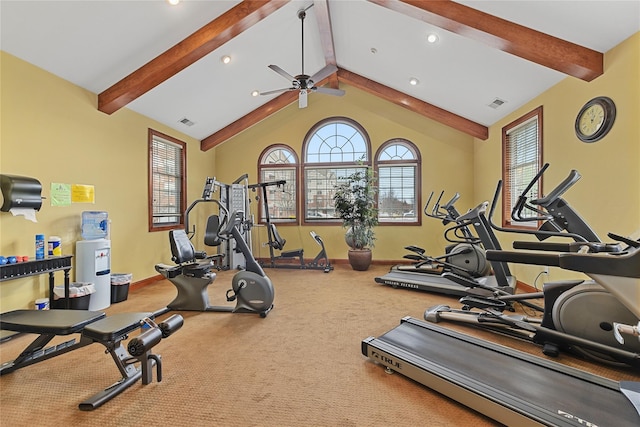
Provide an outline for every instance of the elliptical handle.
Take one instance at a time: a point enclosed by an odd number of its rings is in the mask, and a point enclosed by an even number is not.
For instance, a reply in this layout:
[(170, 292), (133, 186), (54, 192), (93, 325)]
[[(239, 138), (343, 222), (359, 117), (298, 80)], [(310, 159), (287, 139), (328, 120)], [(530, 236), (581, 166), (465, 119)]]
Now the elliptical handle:
[[(511, 212), (511, 218), (515, 221), (519, 222), (538, 221), (542, 221), (550, 219), (550, 215), (543, 215), (545, 213), (527, 204), (527, 195), (536, 182), (538, 182), (546, 170), (549, 166), (549, 163), (545, 163), (521, 193)], [(539, 214), (541, 216), (529, 217), (523, 217), (522, 212), (525, 207), (530, 210)]]
[(510, 233), (552, 236), (573, 238), (576, 242), (588, 242), (584, 237), (574, 233), (564, 233), (540, 230), (539, 229), (531, 230), (508, 228), (506, 228), (499, 226), (494, 223), (493, 218), (498, 199), (502, 189), (503, 181), (499, 179), (492, 201), (487, 218), (490, 226), (495, 230)]
[(531, 203), (537, 205), (545, 207), (549, 206), (550, 204), (554, 202), (559, 198), (581, 178), (580, 173), (575, 169), (570, 171), (569, 175), (550, 192), (547, 196), (537, 199), (531, 201)]
[(434, 207), (430, 216), (437, 219), (441, 219), (442, 217), (443, 216), (439, 213), (440, 209), (440, 202), (444, 194), (444, 190), (442, 190), (439, 197), (434, 205)]
[(429, 205), (434, 194), (433, 190), (430, 194), (428, 199), (424, 207), (423, 211), (426, 216), (430, 216), (429, 212), (428, 214), (428, 209), (427, 209)]
[(440, 219), (443, 217), (438, 214), (440, 200), (441, 200), (444, 193), (444, 189), (440, 194), (431, 211), (430, 212), (428, 208), (434, 194), (434, 192), (432, 191), (426, 203), (423, 211), (426, 216), (438, 219)]

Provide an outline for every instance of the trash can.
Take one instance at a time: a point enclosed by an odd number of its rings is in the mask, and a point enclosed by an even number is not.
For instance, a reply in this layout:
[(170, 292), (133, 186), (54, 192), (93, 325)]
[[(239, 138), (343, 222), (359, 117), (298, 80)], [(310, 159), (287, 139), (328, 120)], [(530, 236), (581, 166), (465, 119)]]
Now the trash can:
[[(69, 284), (69, 308), (76, 310), (88, 310), (90, 302), (91, 294), (95, 293), (95, 285), (92, 283), (87, 283), (78, 282)], [(51, 309), (66, 309), (65, 300), (65, 286), (56, 286), (54, 289), (54, 297)]]
[(121, 302), (126, 300), (128, 296), (129, 286), (131, 282), (132, 278), (132, 274), (127, 274), (111, 273), (111, 303), (116, 303)]

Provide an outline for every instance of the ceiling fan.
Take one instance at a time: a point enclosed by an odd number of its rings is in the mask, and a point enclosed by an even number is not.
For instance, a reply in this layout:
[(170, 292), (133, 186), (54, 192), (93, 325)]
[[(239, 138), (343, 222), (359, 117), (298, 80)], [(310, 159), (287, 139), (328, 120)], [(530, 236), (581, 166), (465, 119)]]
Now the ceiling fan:
[(329, 64), (315, 74), (311, 76), (304, 73), (304, 20), (306, 16), (306, 11), (314, 4), (298, 12), (298, 17), (301, 21), (302, 33), (302, 72), (294, 77), (276, 65), (269, 65), (268, 67), (293, 83), (291, 87), (263, 92), (259, 94), (266, 95), (289, 91), (299, 91), (299, 108), (303, 108), (307, 107), (307, 96), (309, 92), (318, 92), (331, 95), (340, 96), (344, 95), (345, 91), (340, 89), (327, 88), (323, 87), (316, 87), (316, 83), (326, 78), (338, 70), (336, 65)]

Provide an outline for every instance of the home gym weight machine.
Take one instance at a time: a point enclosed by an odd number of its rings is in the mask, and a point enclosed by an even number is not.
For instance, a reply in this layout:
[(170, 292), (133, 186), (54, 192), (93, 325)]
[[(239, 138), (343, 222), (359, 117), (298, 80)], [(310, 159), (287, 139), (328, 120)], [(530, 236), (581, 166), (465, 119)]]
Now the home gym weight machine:
[[(250, 211), (248, 192), (248, 175), (244, 174), (230, 184), (225, 184), (218, 181), (215, 178), (207, 177), (204, 186), (202, 197), (192, 202), (185, 212), (185, 230), (191, 239), (195, 234), (195, 226), (190, 228), (189, 216), (191, 212), (198, 204), (212, 202), (224, 207), (223, 212), (243, 212), (248, 214)], [(217, 268), (221, 270), (238, 269), (244, 269), (246, 266), (246, 258), (235, 239), (222, 239), (221, 243), (218, 247), (218, 256), (213, 259)], [(249, 249), (252, 247), (251, 236), (253, 223), (249, 217), (245, 216), (239, 227), (240, 234)], [(218, 200), (214, 199), (211, 195), (218, 189)], [(225, 218), (220, 218), (221, 222)]]
[[(310, 263), (304, 263), (304, 249), (283, 250), (287, 240), (282, 238), (278, 232), (276, 225), (271, 220), (268, 202), (268, 188), (273, 187), (280, 188), (284, 191), (285, 180), (279, 180), (253, 184), (247, 186), (253, 191), (260, 191), (256, 198), (261, 200), (264, 211), (268, 242), (266, 244), (269, 248), (269, 261), (262, 264), (265, 268), (277, 268), (300, 269), (321, 270), (327, 273), (334, 269), (327, 256), (323, 240), (313, 231), (310, 232), (311, 237), (320, 247), (320, 251)], [(280, 256), (276, 255), (275, 250), (280, 251)], [(293, 260), (298, 260), (295, 262), (290, 262)]]

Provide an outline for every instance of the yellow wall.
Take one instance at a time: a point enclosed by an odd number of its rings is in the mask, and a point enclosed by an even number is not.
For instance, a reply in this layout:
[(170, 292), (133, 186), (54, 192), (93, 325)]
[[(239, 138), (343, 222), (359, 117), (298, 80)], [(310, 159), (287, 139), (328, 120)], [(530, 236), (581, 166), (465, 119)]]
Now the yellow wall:
[[(603, 237), (608, 230), (628, 235), (640, 225), (640, 128), (637, 121), (640, 116), (640, 33), (605, 54), (605, 74), (589, 83), (569, 77), (491, 127), (488, 141), (480, 141), (346, 85), (347, 94), (341, 98), (313, 94), (309, 100), (309, 107), (301, 111), (293, 104), (207, 153), (199, 150), (199, 142), (125, 108), (110, 116), (97, 111), (97, 96), (3, 52), (1, 53), (0, 108), (0, 172), (35, 177), (42, 183), (45, 200), (36, 223), (0, 212), (0, 255), (21, 254), (34, 255), (34, 234), (62, 236), (64, 254), (74, 254), (80, 235), (80, 215), (83, 210), (106, 210), (112, 221), (112, 271), (133, 273), (135, 282), (155, 275), (154, 264), (171, 261), (166, 232), (149, 233), (147, 222), (147, 131), (149, 127), (187, 142), (188, 161), (188, 201), (199, 199), (206, 176), (214, 176), (226, 183), (247, 172), (252, 183), (257, 181), (257, 157), (266, 146), (276, 143), (288, 144), (300, 155), (303, 137), (311, 126), (329, 116), (347, 116), (359, 122), (370, 134), (373, 152), (386, 140), (399, 137), (413, 141), (422, 151), (422, 204), (431, 191), (461, 192), (460, 211), (490, 198), (501, 173), (500, 132), (504, 125), (541, 104), (544, 108), (544, 160), (552, 164), (545, 177), (546, 190), (562, 179), (575, 167), (584, 177), (565, 197)], [(399, 260), (408, 244), (424, 246), (431, 254), (441, 253), (444, 246), (441, 223), (424, 217), (422, 227), (378, 226), (374, 257), (379, 260)], [(598, 95), (611, 96), (619, 109), (616, 122), (610, 134), (596, 144), (581, 144), (572, 131), (576, 113), (585, 102)], [(0, 283), (0, 311), (31, 307), (35, 299), (47, 294), (45, 277), (33, 277)], [(96, 204), (51, 208), (48, 190), (52, 182), (95, 184)], [(319, 225), (312, 228), (323, 237), (330, 258), (346, 259), (346, 248), (341, 227)], [(310, 227), (280, 227), (289, 248), (303, 247), (311, 257), (319, 250), (308, 234)], [(518, 279), (531, 283), (539, 268), (511, 265)], [(264, 228), (254, 229), (254, 250), (257, 256), (266, 256)], [(191, 220), (202, 231), (206, 208), (198, 209)], [(505, 249), (511, 246), (512, 236), (498, 233)], [(567, 275), (552, 268), (551, 279)], [(202, 250), (201, 236), (195, 236), (194, 243)], [(254, 200), (251, 211), (257, 214), (257, 204)]]
[[(171, 263), (167, 232), (148, 232), (147, 207), (147, 133), (149, 127), (187, 142), (188, 168), (188, 196), (190, 201), (200, 196), (205, 177), (213, 174), (214, 152), (202, 153), (198, 141), (127, 109), (108, 115), (97, 111), (97, 95), (89, 92), (6, 53), (1, 52), (1, 92), (0, 173), (34, 177), (41, 182), (45, 199), (37, 217), (37, 223), (4, 212), (0, 212), (0, 255), (35, 255), (35, 233), (61, 236), (63, 254), (75, 254), (75, 241), (80, 240), (80, 221), (82, 210), (107, 210), (112, 226), (112, 272), (132, 273), (134, 282), (156, 275), (154, 265), (160, 262)], [(33, 307), (34, 299), (47, 295), (48, 283), (43, 276), (0, 282), (0, 311)], [(51, 182), (95, 185), (95, 204), (73, 204), (68, 207), (51, 207), (49, 194)], [(62, 283), (62, 273), (56, 273), (58, 285)]]
[[(250, 182), (257, 182), (257, 160), (263, 149), (272, 144), (286, 144), (294, 150), (300, 159), (303, 140), (309, 129), (320, 120), (334, 116), (346, 116), (360, 123), (370, 136), (373, 154), (386, 141), (393, 138), (405, 138), (415, 143), (422, 153), (422, 203), (425, 203), (430, 192), (445, 190), (450, 197), (457, 191), (462, 195), (458, 205), (461, 210), (465, 211), (473, 206), (473, 138), (352, 87), (342, 86), (347, 91), (345, 97), (336, 97), (313, 93), (309, 98), (309, 107), (300, 110), (295, 103), (215, 148), (217, 179), (229, 183), (244, 173), (248, 173)], [(375, 231), (377, 239), (373, 254), (375, 260), (400, 260), (405, 252), (403, 247), (410, 244), (425, 247), (429, 253), (442, 253), (445, 245), (442, 223), (429, 218), (423, 218), (423, 228), (403, 226), (378, 226)], [(313, 230), (323, 238), (329, 258), (346, 259), (348, 247), (344, 241), (344, 231), (341, 227), (317, 225), (300, 227), (283, 225), (278, 228), (279, 233), (287, 240), (286, 249), (305, 248), (305, 257), (312, 258), (320, 250), (308, 233)], [(255, 227), (253, 235), (254, 255), (268, 258), (268, 249), (260, 245), (267, 241), (265, 227)], [(258, 202), (252, 202), (252, 211), (257, 219)]]
[[(568, 77), (529, 103), (490, 127), (490, 138), (486, 141), (476, 140), (474, 144), (474, 194), (477, 201), (492, 197), (497, 182), (501, 177), (501, 129), (510, 122), (539, 106), (543, 105), (543, 161), (551, 164), (544, 176), (543, 189), (548, 192), (575, 168), (583, 177), (563, 197), (591, 226), (603, 240), (607, 240), (607, 231), (628, 236), (640, 227), (640, 32), (636, 34), (605, 54), (605, 66), (603, 75), (590, 82)], [(577, 113), (585, 103), (596, 96), (607, 96), (613, 99), (617, 108), (615, 124), (608, 135), (598, 142), (589, 144), (583, 143), (575, 136), (574, 125)], [(531, 284), (541, 268), (512, 265), (512, 272), (521, 280)], [(510, 249), (512, 240), (523, 240), (522, 235), (498, 233), (504, 249)], [(575, 277), (579, 274), (550, 269), (550, 279)]]

